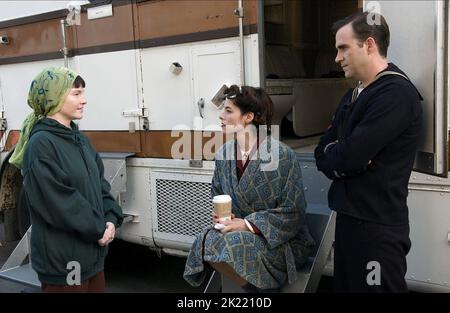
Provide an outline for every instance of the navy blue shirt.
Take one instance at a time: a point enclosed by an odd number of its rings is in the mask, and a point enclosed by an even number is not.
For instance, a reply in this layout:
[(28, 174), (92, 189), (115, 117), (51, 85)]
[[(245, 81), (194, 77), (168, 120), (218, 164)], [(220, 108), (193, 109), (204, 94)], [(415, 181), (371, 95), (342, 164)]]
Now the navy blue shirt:
[[(386, 225), (402, 225), (408, 223), (408, 210), (407, 206), (408, 184), (422, 130), (422, 118), (421, 95), (410, 81), (398, 75), (387, 75), (380, 78), (362, 90), (358, 98), (352, 103), (352, 91), (347, 92), (342, 99), (335, 114), (332, 124), (321, 139), (315, 151), (317, 168), (333, 181), (329, 191), (328, 198), (330, 208), (340, 213)], [(387, 70), (405, 74), (390, 62)]]

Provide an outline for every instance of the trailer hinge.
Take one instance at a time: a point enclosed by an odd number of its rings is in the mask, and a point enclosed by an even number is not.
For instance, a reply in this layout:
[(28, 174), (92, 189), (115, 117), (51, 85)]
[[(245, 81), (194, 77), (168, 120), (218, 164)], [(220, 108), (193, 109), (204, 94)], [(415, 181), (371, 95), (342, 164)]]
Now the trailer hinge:
[(0, 114), (0, 131), (6, 131), (7, 129), (7, 121), (5, 115), (5, 111), (1, 111)]
[(239, 18), (244, 18), (244, 8), (242, 7), (240, 7), (234, 10), (234, 15), (238, 17)]
[(136, 109), (126, 110), (122, 111), (122, 115), (125, 117), (148, 117), (148, 110), (145, 108), (140, 108)]

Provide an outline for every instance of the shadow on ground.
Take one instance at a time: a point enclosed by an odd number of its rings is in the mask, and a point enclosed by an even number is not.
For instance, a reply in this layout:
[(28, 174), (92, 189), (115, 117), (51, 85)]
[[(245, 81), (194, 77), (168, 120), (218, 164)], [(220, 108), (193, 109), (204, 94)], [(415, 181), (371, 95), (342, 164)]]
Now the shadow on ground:
[(184, 269), (185, 258), (163, 255), (160, 259), (155, 252), (146, 247), (118, 240), (112, 243), (105, 265), (105, 272), (107, 287), (107, 292), (147, 292), (170, 293), (190, 293), (203, 292), (201, 287), (196, 288), (189, 285), (182, 277)]

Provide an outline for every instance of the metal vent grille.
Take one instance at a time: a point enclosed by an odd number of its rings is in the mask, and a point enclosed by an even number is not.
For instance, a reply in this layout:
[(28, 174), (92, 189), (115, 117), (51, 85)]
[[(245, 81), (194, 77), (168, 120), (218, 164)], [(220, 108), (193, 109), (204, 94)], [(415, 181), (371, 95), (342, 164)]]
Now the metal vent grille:
[(211, 184), (209, 183), (161, 179), (156, 179), (157, 220), (158, 232), (170, 233), (179, 235), (192, 236), (197, 236), (205, 227), (211, 223), (211, 217), (212, 207), (210, 191)]

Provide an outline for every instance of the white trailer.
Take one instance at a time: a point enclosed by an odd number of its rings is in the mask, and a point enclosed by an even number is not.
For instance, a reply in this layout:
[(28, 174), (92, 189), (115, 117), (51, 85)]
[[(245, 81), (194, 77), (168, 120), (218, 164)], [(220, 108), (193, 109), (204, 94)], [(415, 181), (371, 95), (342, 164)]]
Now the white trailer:
[[(102, 154), (110, 181), (128, 219), (118, 232), (121, 239), (150, 247), (159, 253), (186, 256), (197, 232), (210, 223), (210, 184), (214, 167), (214, 141), (221, 137), (218, 117), (221, 112), (210, 101), (220, 86), (234, 83), (265, 87), (275, 102), (275, 123), (282, 124), (281, 139), (297, 151), (302, 165), (309, 211), (327, 211), (327, 190), (330, 182), (315, 169), (313, 151), (320, 135), (329, 124), (339, 99), (352, 83), (341, 77), (335, 63), (334, 38), (330, 31), (331, 23), (360, 9), (376, 10), (385, 16), (392, 32), (388, 58), (406, 72), (422, 94), (426, 128), (409, 186), (409, 198), (412, 248), (408, 256), (407, 282), (410, 290), (450, 292), (450, 180), (448, 176), (448, 117), (449, 1), (410, 1), (306, 0), (298, 1), (276, 0), (254, 1), (129, 1), (81, 1), (80, 24), (70, 26), (61, 22), (67, 15), (69, 1), (0, 1), (0, 47), (1, 165), (0, 210), (13, 238), (16, 214), (23, 234), (27, 225), (17, 196), (20, 192), (21, 177), (6, 163), (17, 139), (21, 123), (30, 110), (26, 104), (27, 90), (32, 79), (43, 67), (67, 65), (80, 73), (87, 82), (86, 94), (88, 101), (85, 118), (78, 123)], [(325, 267), (325, 273), (332, 276), (332, 252)]]

